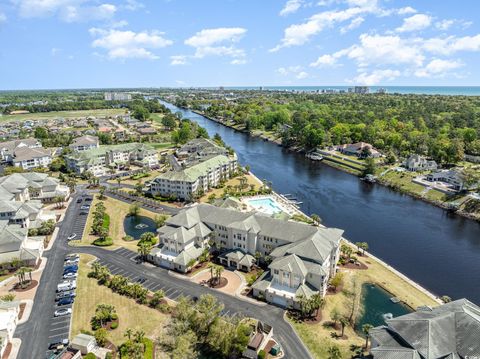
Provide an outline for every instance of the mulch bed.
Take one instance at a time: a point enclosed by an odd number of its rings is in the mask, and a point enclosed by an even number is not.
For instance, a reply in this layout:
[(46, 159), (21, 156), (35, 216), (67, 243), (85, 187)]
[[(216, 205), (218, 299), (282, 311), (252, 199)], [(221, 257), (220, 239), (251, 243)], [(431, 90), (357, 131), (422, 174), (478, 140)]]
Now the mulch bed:
[(117, 329), (118, 327), (117, 325), (117, 328), (113, 329), (111, 327), (113, 323), (117, 323), (118, 325), (119, 320), (118, 318), (117, 320), (115, 320), (108, 322), (104, 325), (103, 324), (103, 328), (104, 328), (109, 331)]
[(19, 313), (18, 316), (19, 321), (22, 317), (26, 306), (26, 303), (22, 303), (21, 302), (20, 307)]
[(8, 343), (5, 350), (3, 355), (2, 358), (3, 359), (8, 359), (11, 351), (12, 349), (12, 344), (10, 343)]
[(14, 291), (19, 292), (24, 292), (29, 290), (33, 288), (38, 285), (38, 281), (37, 280), (33, 280), (28, 284), (29, 285), (24, 288), (19, 287), (19, 285), (17, 282), (14, 286)]
[(215, 288), (217, 289), (225, 287), (228, 283), (228, 282), (227, 278), (223, 277), (221, 277), (219, 283), (214, 284), (216, 285), (211, 285), (211, 280), (212, 279), (208, 280), (209, 287), (211, 288)]
[(186, 277), (191, 277), (197, 274), (202, 270), (208, 267), (209, 262), (208, 261), (206, 262), (200, 263), (195, 266), (186, 274), (188, 276)]
[(322, 321), (322, 313), (319, 309), (318, 313), (314, 316), (304, 319), (303, 322), (307, 324), (316, 324)]
[(338, 293), (342, 291), (344, 286), (343, 283), (342, 284), (338, 286), (334, 289), (333, 287), (329, 286), (327, 290), (327, 295), (333, 295)]
[(348, 269), (353, 269), (364, 270), (368, 269), (368, 266), (362, 262), (352, 263), (348, 262), (350, 263), (348, 263), (341, 265), (340, 266), (340, 267)]

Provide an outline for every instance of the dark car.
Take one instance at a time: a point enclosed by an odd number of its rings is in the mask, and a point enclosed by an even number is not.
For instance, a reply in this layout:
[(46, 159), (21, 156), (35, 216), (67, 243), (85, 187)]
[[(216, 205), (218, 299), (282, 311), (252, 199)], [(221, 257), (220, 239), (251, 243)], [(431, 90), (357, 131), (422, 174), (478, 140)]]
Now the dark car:
[(72, 297), (65, 297), (61, 299), (58, 302), (58, 304), (59, 306), (72, 304), (74, 302), (74, 298)]
[(81, 203), (82, 201), (82, 199), (80, 198), (78, 199), (77, 199), (76, 203)]
[[(70, 265), (64, 265), (64, 270), (78, 270), (78, 265), (74, 264)], [(75, 263), (73, 262), (67, 262), (70, 263)]]
[(63, 339), (62, 341), (58, 341), (49, 343), (48, 349), (51, 350), (58, 349), (56, 348), (67, 346), (69, 344), (69, 340), (67, 339)]
[(61, 292), (57, 293), (55, 300), (58, 301), (64, 298), (72, 298), (76, 296), (76, 294), (74, 290), (68, 290), (70, 291)]
[(88, 197), (84, 200), (87, 201), (92, 201), (92, 197)]
[(73, 276), (74, 273), (75, 275), (78, 271), (74, 269), (67, 269), (69, 270), (64, 270), (63, 275), (63, 276), (68, 275), (68, 276), (64, 278), (68, 278), (72, 277), (73, 278), (77, 276)]
[(74, 273), (78, 272), (78, 267), (76, 266), (69, 266), (64, 268), (64, 274), (67, 273)]

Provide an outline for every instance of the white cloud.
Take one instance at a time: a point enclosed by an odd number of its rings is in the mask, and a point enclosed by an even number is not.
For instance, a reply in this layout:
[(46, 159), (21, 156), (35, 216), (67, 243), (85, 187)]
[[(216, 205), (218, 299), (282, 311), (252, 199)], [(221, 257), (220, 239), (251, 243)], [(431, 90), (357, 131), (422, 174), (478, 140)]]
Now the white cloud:
[(440, 30), (444, 31), (449, 29), (455, 22), (455, 20), (449, 20), (445, 19), (441, 21), (436, 23), (435, 26)]
[(309, 76), (307, 72), (303, 71), (303, 67), (301, 66), (291, 66), (289, 67), (281, 67), (276, 70), (276, 72), (283, 76), (292, 76), (296, 78), (297, 79), (304, 79), (308, 77)]
[(115, 5), (107, 3), (100, 4), (96, 1), (90, 0), (12, 0), (13, 4), (18, 8), (19, 15), (24, 18), (37, 18), (53, 16), (58, 16), (62, 21), (69, 22), (76, 22), (102, 20), (107, 20), (112, 18), (118, 9)]
[(55, 48), (52, 48), (50, 52), (51, 54), (51, 56), (54, 56), (58, 55), (61, 51), (61, 49), (57, 48), (53, 47)]
[(470, 51), (475, 52), (480, 51), (480, 34), (476, 34), (478, 35), (472, 36), (458, 37), (452, 36), (441, 38), (419, 39), (418, 42), (420, 42), (425, 50), (435, 54), (448, 55), (463, 51)]
[(91, 35), (95, 37), (95, 39), (92, 43), (92, 47), (105, 49), (109, 59), (125, 59), (129, 58), (152, 59), (158, 59), (159, 57), (150, 50), (155, 49), (162, 48), (172, 44), (173, 42), (163, 37), (164, 33), (155, 30), (139, 32), (115, 30), (113, 29), (108, 30), (96, 28), (91, 28), (89, 31)]
[(415, 72), (415, 76), (420, 77), (442, 77), (446, 75), (450, 71), (462, 67), (463, 63), (457, 60), (434, 59), (423, 68), (419, 69)]
[(336, 65), (338, 56), (326, 54), (321, 56), (316, 60), (317, 61), (311, 63), (310, 66), (311, 67), (325, 67), (332, 66)]
[(126, 0), (126, 2), (122, 7), (127, 10), (134, 11), (144, 8), (145, 6), (144, 4), (136, 0)]
[[(312, 37), (318, 34), (327, 28), (332, 27), (336, 24), (348, 21), (354, 19), (359, 19), (364, 14), (375, 14), (379, 16), (383, 16), (387, 14), (384, 10), (378, 7), (377, 0), (349, 0), (347, 2), (350, 7), (342, 10), (333, 10), (320, 12), (312, 16), (305, 22), (298, 24), (294, 24), (288, 27), (284, 31), (284, 35), (279, 45), (269, 51), (274, 52), (286, 47), (297, 46), (307, 43)], [(361, 20), (354, 20), (353, 26), (358, 25)]]
[(430, 26), (432, 22), (432, 17), (428, 15), (424, 14), (416, 14), (412, 16), (404, 19), (402, 26), (397, 28), (396, 31), (401, 32), (408, 32), (421, 30), (426, 28)]
[(207, 56), (225, 56), (233, 58), (231, 64), (238, 64), (245, 63), (245, 51), (234, 46), (245, 34), (247, 30), (243, 28), (235, 27), (230, 28), (222, 28), (204, 29), (198, 32), (193, 36), (184, 41), (185, 44), (195, 48), (194, 58), (203, 58)]
[(170, 56), (170, 61), (171, 59), (170, 65), (175, 66), (179, 65), (183, 65), (187, 64), (187, 56), (183, 55), (173, 55), (175, 56)]
[(288, 0), (285, 5), (280, 12), (280, 16), (286, 16), (290, 14), (294, 13), (302, 6), (303, 2), (303, 0)]
[(365, 72), (362, 72), (357, 76), (353, 79), (353, 82), (358, 84), (370, 86), (378, 84), (384, 81), (391, 81), (395, 79), (401, 75), (400, 71), (396, 70), (386, 69), (381, 70), (375, 70), (369, 73)]
[(1, 12), (0, 13), (0, 24), (6, 22), (7, 20), (7, 18), (5, 14)]
[(405, 7), (404, 7), (397, 10), (397, 13), (400, 15), (405, 15), (414, 13), (418, 12), (415, 9), (409, 6)]
[(340, 31), (343, 34), (354, 29), (359, 27), (364, 21), (365, 19), (362, 17), (355, 17), (348, 25), (341, 28)]
[(383, 64), (403, 64), (421, 66), (424, 60), (424, 55), (419, 47), (412, 45), (411, 41), (402, 38), (398, 36), (390, 36), (362, 34), (360, 37), (360, 43), (338, 52), (333, 55), (338, 58), (342, 56), (346, 56), (351, 59), (356, 61), (359, 66), (363, 66)]
[(230, 62), (230, 64), (235, 65), (242, 65), (247, 63), (246, 59), (242, 58), (238, 59), (235, 59)]

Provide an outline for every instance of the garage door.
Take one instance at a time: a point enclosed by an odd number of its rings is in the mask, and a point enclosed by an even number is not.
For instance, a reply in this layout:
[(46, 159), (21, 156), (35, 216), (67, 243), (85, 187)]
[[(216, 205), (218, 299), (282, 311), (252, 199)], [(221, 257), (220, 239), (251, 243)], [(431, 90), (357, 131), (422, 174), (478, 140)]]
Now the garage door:
[(283, 307), (287, 307), (287, 302), (286, 298), (278, 296), (273, 296), (273, 303), (279, 306)]

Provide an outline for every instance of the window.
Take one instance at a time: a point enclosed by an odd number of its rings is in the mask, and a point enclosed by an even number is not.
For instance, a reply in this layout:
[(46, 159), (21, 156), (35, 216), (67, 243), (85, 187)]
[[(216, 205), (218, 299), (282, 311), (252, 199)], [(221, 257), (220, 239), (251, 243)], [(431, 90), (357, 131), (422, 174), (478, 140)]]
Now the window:
[(274, 274), (278, 275), (279, 273), (279, 272), (276, 268), (274, 271)]

